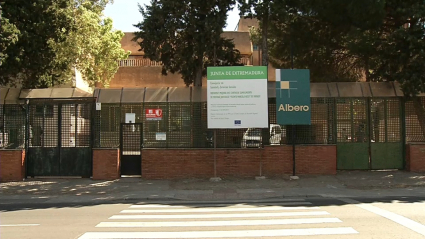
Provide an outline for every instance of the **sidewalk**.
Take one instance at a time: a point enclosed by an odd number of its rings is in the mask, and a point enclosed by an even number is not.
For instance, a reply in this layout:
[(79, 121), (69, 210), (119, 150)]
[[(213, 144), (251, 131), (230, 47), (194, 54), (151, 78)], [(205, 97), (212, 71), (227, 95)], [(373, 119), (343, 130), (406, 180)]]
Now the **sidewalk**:
[(110, 201), (141, 200), (194, 200), (198, 201), (225, 200), (252, 200), (291, 197), (372, 197), (399, 196), (410, 196), (425, 197), (425, 174), (420, 174), (401, 171), (341, 171), (336, 175), (315, 176), (307, 175), (301, 175), (299, 180), (289, 180), (289, 175), (278, 178), (268, 178), (264, 180), (257, 180), (250, 178), (224, 178), (219, 182), (211, 182), (207, 179), (163, 180), (146, 180), (139, 178), (123, 178), (111, 181), (96, 181), (89, 179), (28, 179), (23, 182), (0, 183), (0, 204), (19, 203), (24, 203), (29, 201), (33, 203), (94, 203)]

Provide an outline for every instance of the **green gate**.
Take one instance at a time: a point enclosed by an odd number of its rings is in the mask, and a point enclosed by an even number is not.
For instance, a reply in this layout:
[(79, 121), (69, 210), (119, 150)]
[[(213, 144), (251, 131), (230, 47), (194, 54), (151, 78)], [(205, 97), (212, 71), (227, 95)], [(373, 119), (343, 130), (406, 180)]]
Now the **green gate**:
[(398, 98), (385, 98), (381, 99), (373, 98), (371, 102), (370, 110), (371, 116), (371, 169), (403, 169), (404, 165), (404, 144), (402, 138), (402, 101)]
[(337, 169), (343, 170), (394, 169), (402, 169), (404, 165), (404, 144), (402, 138), (402, 108), (401, 99), (397, 98), (336, 98), (337, 160)]
[(29, 130), (29, 138), (27, 154), (27, 175), (32, 177), (37, 176), (75, 176), (90, 177), (92, 169), (92, 161), (91, 116), (94, 104), (90, 101), (70, 102), (40, 101), (32, 101), (28, 108)]
[(336, 98), (336, 107), (337, 151), (337, 169), (345, 169), (349, 170), (362, 169), (369, 169), (369, 147), (368, 110), (368, 101), (364, 98)]

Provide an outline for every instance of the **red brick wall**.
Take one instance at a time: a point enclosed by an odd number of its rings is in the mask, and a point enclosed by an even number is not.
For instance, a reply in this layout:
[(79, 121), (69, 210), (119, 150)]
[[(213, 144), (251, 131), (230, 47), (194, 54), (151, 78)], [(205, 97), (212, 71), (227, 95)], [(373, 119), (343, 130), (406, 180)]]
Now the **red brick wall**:
[(119, 149), (93, 149), (93, 180), (109, 180), (116, 179), (120, 178), (120, 156)]
[(296, 146), (296, 168), (297, 174), (336, 174), (337, 167), (337, 151), (335, 145), (312, 145), (310, 146), (306, 145), (301, 146)]
[[(194, 178), (208, 178), (214, 176), (214, 149), (144, 149), (142, 155), (142, 177), (150, 179)], [(252, 177), (260, 175), (260, 160), (262, 163), (262, 175), (267, 176), (275, 176), (288, 174), (292, 174), (292, 146), (270, 146), (263, 149), (217, 149), (217, 177), (233, 176), (238, 177)], [(297, 174), (336, 174), (336, 146), (312, 145), (310, 146), (296, 146), (297, 165)]]
[(20, 181), (24, 179), (25, 177), (25, 151), (23, 150), (0, 150), (0, 180), (1, 182), (12, 181)]
[(407, 170), (414, 172), (425, 172), (425, 144), (408, 144), (406, 147), (406, 154), (407, 152), (406, 159), (406, 166)]

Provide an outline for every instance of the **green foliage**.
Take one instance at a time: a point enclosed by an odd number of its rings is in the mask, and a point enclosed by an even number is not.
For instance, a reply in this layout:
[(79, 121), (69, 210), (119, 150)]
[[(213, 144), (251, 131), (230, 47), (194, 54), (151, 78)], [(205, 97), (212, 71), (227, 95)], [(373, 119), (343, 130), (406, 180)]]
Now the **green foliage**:
[(10, 23), (8, 19), (4, 18), (2, 18), (0, 24), (0, 49), (4, 49), (0, 53), (0, 65), (7, 60), (8, 56), (6, 50), (9, 46), (16, 44), (18, 37), (19, 32), (15, 25)]
[(140, 31), (136, 32), (134, 41), (138, 41), (140, 46), (146, 57), (154, 61), (159, 61), (163, 63), (162, 73), (166, 75), (168, 73), (180, 73), (186, 85), (202, 86), (202, 77), (206, 75), (206, 67), (214, 65), (239, 65), (240, 54), (231, 40), (220, 37), (226, 22), (227, 14), (234, 4), (234, 0), (183, 0), (179, 1), (171, 0), (152, 0), (150, 5), (139, 6), (140, 12), (144, 20), (135, 25)]
[(44, 88), (69, 82), (73, 76), (75, 68), (82, 72), (84, 78), (92, 85), (96, 82), (103, 82), (106, 86), (118, 68), (117, 60), (125, 59), (128, 54), (121, 49), (120, 41), (124, 33), (112, 30), (112, 20), (103, 18), (102, 11), (109, 0), (5, 0), (3, 7), (4, 26), (2, 21), (2, 33), (0, 37), (2, 60), (0, 68), (0, 85), (19, 85), (25, 88)]
[(90, 86), (94, 86), (97, 82), (102, 83), (106, 88), (119, 67), (116, 61), (126, 59), (130, 53), (121, 48), (120, 41), (125, 34), (120, 31), (114, 31), (111, 18), (103, 18), (99, 5), (104, 6), (101, 3), (95, 4), (91, 1), (80, 0), (78, 4), (73, 8), (68, 9), (67, 15), (72, 15), (74, 19), (71, 32), (66, 33), (66, 40), (62, 42), (49, 41), (49, 43), (56, 53), (56, 59), (57, 64), (65, 63), (72, 67), (68, 70), (72, 71), (75, 68), (81, 72), (84, 78)]
[(272, 63), (277, 67), (289, 68), (291, 63), (291, 45), (294, 53), (294, 64), (296, 68), (310, 68), (313, 81), (356, 81), (363, 77), (368, 81), (399, 81), (406, 96), (415, 96), (424, 88), (425, 76), (425, 70), (423, 66), (425, 62), (425, 45), (424, 36), (425, 6), (421, 0), (389, 0), (385, 1), (377, 0), (350, 0), (346, 1), (332, 0), (319, 1), (315, 0), (296, 1), (292, 0), (274, 1), (271, 6), (269, 30), (270, 55)]
[[(67, 31), (69, 24), (72, 19), (62, 13), (60, 10), (69, 6), (68, 0), (5, 0), (3, 6), (3, 17), (16, 27), (15, 31), (16, 35), (14, 44), (9, 45), (2, 53), (7, 56), (0, 68), (0, 84), (4, 85), (9, 84), (13, 85), (18, 83), (27, 88), (40, 87), (47, 87), (51, 85), (53, 81), (58, 82), (62, 71), (68, 67), (62, 64), (52, 64), (55, 54), (54, 50), (49, 47), (48, 40), (59, 42), (66, 40), (61, 31)], [(5, 41), (3, 37), (1, 41)]]
[(269, 62), (268, 35), (270, 20), (270, 14), (273, 8), (275, 0), (237, 0), (239, 5), (239, 9), (242, 16), (250, 18), (255, 18), (259, 20), (260, 25), (259, 34), (252, 35), (255, 44), (261, 45), (262, 63), (263, 66), (268, 66)]

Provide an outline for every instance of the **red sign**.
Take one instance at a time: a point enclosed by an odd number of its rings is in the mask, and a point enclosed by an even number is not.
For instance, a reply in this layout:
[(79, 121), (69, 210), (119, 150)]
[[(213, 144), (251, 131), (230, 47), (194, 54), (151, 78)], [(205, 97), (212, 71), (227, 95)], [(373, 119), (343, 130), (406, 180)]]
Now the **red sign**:
[(162, 109), (145, 109), (146, 120), (161, 120), (162, 118)]

